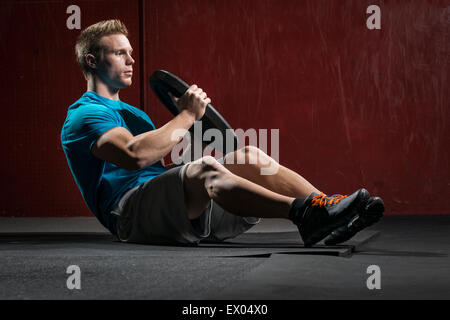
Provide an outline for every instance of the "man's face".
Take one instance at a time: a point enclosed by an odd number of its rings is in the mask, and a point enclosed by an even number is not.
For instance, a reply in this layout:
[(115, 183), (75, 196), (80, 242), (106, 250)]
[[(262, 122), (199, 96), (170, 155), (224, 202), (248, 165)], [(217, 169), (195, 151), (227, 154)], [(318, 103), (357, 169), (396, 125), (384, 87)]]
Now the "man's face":
[(98, 63), (97, 68), (97, 74), (106, 85), (113, 89), (119, 89), (129, 87), (132, 83), (132, 77), (134, 60), (131, 56), (133, 50), (127, 37), (122, 34), (112, 34), (101, 38), (101, 43), (103, 47), (103, 56)]

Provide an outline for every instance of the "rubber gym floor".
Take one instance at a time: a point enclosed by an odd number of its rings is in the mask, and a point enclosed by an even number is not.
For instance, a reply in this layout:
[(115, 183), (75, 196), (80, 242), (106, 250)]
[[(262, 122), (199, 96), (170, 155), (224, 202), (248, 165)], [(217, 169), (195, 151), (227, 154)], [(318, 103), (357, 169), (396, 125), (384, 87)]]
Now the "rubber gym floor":
[[(320, 243), (312, 248), (304, 248), (294, 225), (287, 221), (275, 219), (266, 219), (243, 235), (223, 243), (202, 243), (198, 246), (158, 246), (120, 243), (93, 218), (0, 218), (0, 299), (88, 299), (217, 300), (227, 299), (240, 300), (357, 299), (450, 299), (450, 243), (449, 238), (450, 216), (439, 215), (413, 216), (391, 216), (387, 215), (377, 224), (361, 232), (350, 241), (339, 246), (327, 247)], [(71, 273), (68, 267), (74, 265), (79, 267), (80, 289), (69, 289), (67, 285)]]

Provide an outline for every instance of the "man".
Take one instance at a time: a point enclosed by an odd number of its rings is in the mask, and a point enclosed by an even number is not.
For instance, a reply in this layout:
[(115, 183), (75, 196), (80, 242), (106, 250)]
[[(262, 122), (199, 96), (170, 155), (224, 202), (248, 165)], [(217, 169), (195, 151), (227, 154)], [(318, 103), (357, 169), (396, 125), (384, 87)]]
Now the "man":
[[(183, 110), (177, 116), (160, 128), (156, 129), (150, 118), (142, 111), (119, 100), (119, 90), (131, 86), (134, 61), (126, 27), (119, 20), (108, 20), (92, 25), (81, 32), (75, 47), (77, 60), (87, 81), (87, 92), (69, 108), (61, 133), (61, 141), (71, 171), (87, 205), (103, 225), (124, 242), (153, 243), (172, 243), (195, 244), (204, 239), (219, 241), (237, 236), (257, 223), (260, 218), (285, 218), (295, 222), (306, 246), (312, 245), (327, 237), (326, 244), (336, 244), (348, 239), (361, 229), (379, 220), (384, 210), (383, 201), (379, 197), (371, 198), (365, 189), (360, 189), (349, 196), (338, 195), (326, 196), (298, 174), (282, 166), (256, 147), (246, 147), (226, 155), (220, 160), (207, 156), (186, 164), (169, 169), (163, 165), (162, 160), (180, 140), (170, 139), (175, 130), (188, 129), (204, 115), (206, 105), (212, 101), (203, 90), (194, 85), (179, 99), (174, 98), (175, 103)], [(277, 174), (260, 176), (260, 168), (268, 164), (278, 166)]]

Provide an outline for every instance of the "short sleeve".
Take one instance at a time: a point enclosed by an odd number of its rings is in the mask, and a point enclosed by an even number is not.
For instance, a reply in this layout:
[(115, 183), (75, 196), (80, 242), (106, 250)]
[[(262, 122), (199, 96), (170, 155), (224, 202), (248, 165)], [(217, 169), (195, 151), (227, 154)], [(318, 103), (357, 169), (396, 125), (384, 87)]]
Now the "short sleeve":
[(74, 111), (71, 116), (68, 125), (68, 130), (66, 132), (67, 143), (73, 143), (77, 149), (90, 153), (93, 145), (99, 137), (109, 130), (116, 127), (121, 126), (121, 122), (115, 111), (103, 105), (89, 104), (91, 105), (85, 105)]

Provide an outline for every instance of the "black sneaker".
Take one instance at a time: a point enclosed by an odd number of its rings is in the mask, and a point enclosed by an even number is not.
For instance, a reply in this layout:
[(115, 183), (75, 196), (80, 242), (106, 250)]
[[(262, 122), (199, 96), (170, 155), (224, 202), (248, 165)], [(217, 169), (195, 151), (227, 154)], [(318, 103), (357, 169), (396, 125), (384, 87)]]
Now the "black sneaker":
[(383, 216), (385, 208), (384, 204), (381, 198), (377, 197), (371, 197), (368, 202), (363, 212), (357, 215), (346, 225), (340, 227), (333, 231), (325, 240), (325, 245), (334, 245), (345, 242), (354, 236), (358, 232), (365, 228), (370, 226), (379, 221)]
[(345, 195), (339, 195), (327, 196), (322, 193), (320, 195), (313, 193), (302, 203), (297, 198), (293, 203), (291, 209), (290, 218), (297, 226), (304, 243), (305, 247), (309, 247), (320, 241), (327, 236), (334, 230), (348, 224), (356, 216), (363, 211), (370, 196), (367, 190), (363, 188), (355, 192), (349, 196)]

